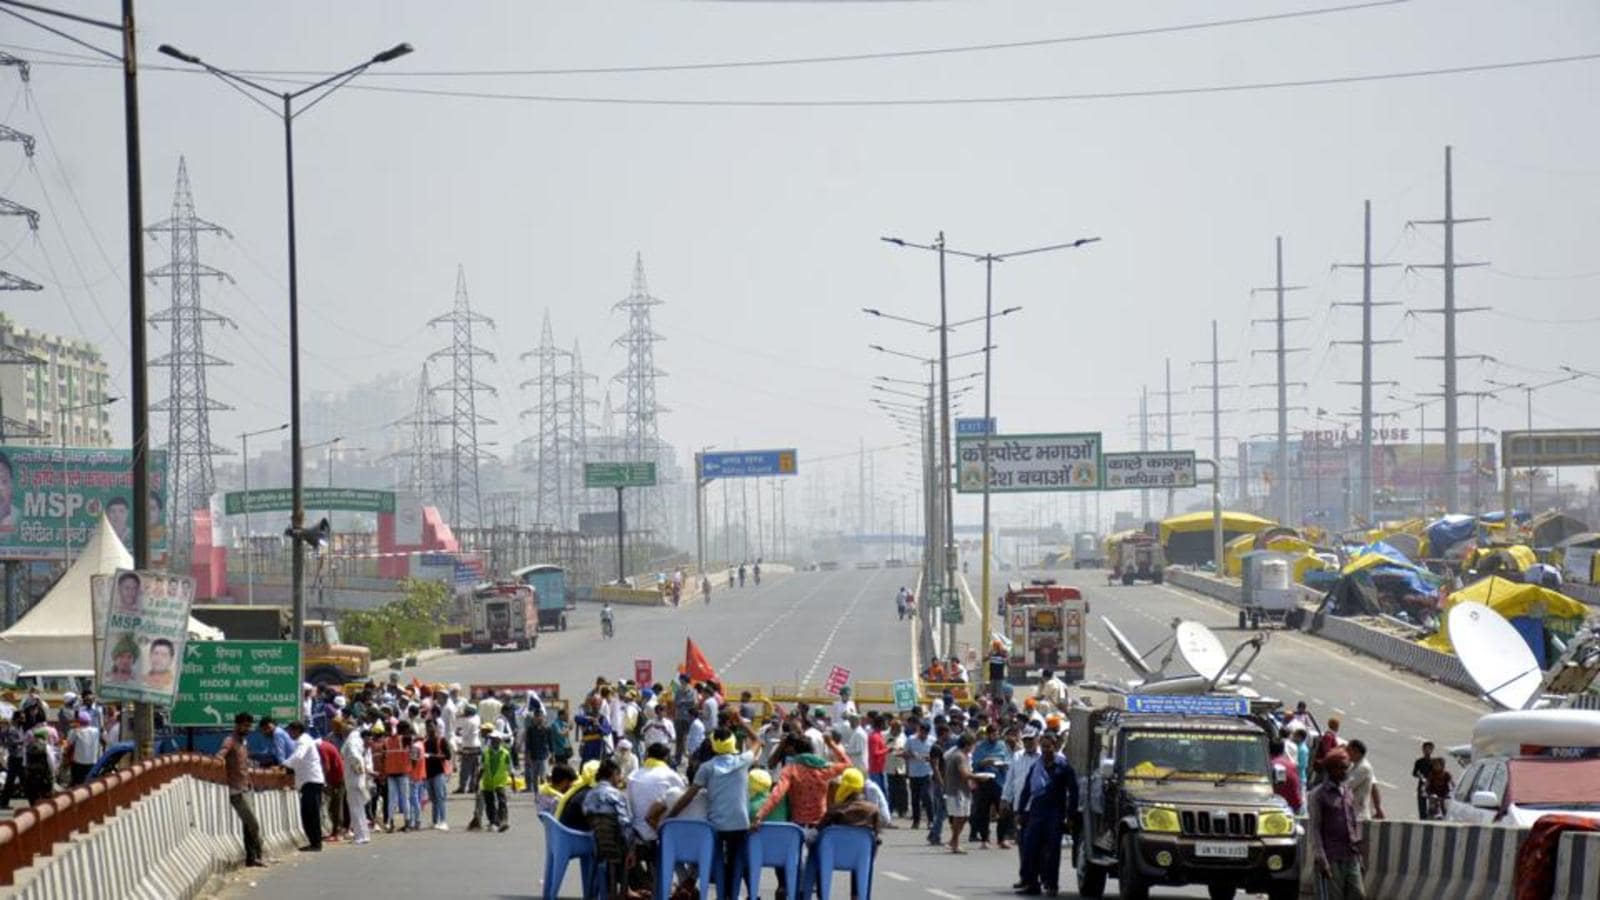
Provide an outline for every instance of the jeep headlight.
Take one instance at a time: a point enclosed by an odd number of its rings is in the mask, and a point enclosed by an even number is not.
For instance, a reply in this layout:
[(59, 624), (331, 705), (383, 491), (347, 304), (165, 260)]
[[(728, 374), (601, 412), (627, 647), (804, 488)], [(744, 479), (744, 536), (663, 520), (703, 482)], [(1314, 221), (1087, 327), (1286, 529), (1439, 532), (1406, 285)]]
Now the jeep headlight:
[(1259, 836), (1277, 837), (1293, 835), (1295, 828), (1295, 820), (1290, 814), (1277, 810), (1269, 810), (1259, 813), (1257, 828)]
[(1173, 808), (1161, 806), (1143, 807), (1139, 813), (1140, 826), (1144, 831), (1158, 833), (1176, 833), (1180, 831), (1180, 821), (1177, 811)]

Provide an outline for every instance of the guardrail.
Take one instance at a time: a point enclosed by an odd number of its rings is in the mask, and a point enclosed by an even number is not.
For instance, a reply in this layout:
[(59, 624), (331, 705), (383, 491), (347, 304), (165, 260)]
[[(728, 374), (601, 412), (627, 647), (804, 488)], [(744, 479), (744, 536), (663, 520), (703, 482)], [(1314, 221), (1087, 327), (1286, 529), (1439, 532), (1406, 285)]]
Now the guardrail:
[[(225, 765), (218, 759), (201, 754), (179, 753), (159, 756), (70, 789), (17, 812), (12, 819), (0, 823), (0, 886), (12, 885), (18, 873), (52, 851), (56, 845), (90, 829), (184, 775), (217, 785), (226, 785)], [(252, 770), (252, 784), (258, 791), (292, 788), (292, 777), (281, 770)]]

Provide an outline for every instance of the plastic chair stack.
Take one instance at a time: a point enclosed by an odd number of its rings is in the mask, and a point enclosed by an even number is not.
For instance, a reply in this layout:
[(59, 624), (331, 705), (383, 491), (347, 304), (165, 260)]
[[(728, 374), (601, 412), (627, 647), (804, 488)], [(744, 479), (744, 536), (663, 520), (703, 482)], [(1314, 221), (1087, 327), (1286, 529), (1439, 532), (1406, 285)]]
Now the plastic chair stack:
[[(781, 869), (786, 896), (799, 899), (798, 886), (801, 875), (801, 860), (804, 843), (804, 832), (799, 826), (784, 822), (767, 822), (750, 835), (740, 872), (751, 900), (758, 898), (761, 873), (764, 868)], [(735, 894), (730, 900), (738, 900)]]
[(857, 827), (835, 825), (822, 829), (808, 859), (805, 882), (802, 886), (800, 896), (804, 900), (814, 886), (819, 900), (830, 900), (832, 873), (846, 870), (852, 873), (859, 900), (871, 900), (875, 837), (871, 830)]
[(546, 848), (543, 893), (544, 900), (556, 900), (560, 886), (570, 862), (576, 858), (579, 862), (584, 896), (595, 896), (595, 880), (597, 875), (595, 842), (591, 834), (574, 830), (561, 825), (551, 814), (542, 812), (538, 816), (544, 828)]
[(659, 830), (659, 854), (656, 872), (655, 897), (660, 900), (670, 897), (675, 866), (680, 863), (697, 865), (699, 895), (703, 900), (709, 896), (709, 883), (713, 864), (715, 835), (708, 821), (697, 819), (672, 819), (663, 823)]

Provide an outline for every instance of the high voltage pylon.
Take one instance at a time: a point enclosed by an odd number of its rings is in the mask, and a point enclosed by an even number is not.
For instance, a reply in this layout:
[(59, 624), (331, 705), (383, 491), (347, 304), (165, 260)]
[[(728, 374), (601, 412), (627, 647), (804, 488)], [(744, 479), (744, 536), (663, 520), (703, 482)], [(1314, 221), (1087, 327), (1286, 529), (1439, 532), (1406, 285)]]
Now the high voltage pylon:
[(230, 364), (205, 350), (205, 326), (235, 323), (230, 319), (204, 307), (201, 295), (201, 279), (232, 280), (226, 273), (204, 264), (199, 260), (199, 239), (202, 234), (232, 237), (225, 228), (197, 217), (185, 159), (181, 156), (170, 217), (144, 229), (153, 238), (167, 237), (170, 253), (169, 262), (148, 272), (150, 278), (170, 281), (170, 305), (166, 310), (147, 317), (152, 326), (166, 326), (170, 337), (169, 352), (150, 361), (149, 366), (169, 369), (168, 398), (151, 405), (151, 410), (167, 413), (168, 507), (175, 562), (187, 558), (190, 511), (207, 507), (215, 486), (213, 457), (231, 452), (211, 440), (210, 413), (233, 408), (208, 396), (207, 368)]
[[(1211, 423), (1212, 461), (1216, 464), (1218, 484), (1213, 486), (1214, 491), (1222, 493), (1221, 476), (1222, 457), (1221, 450), (1222, 433), (1221, 426), (1221, 417), (1224, 412), (1235, 412), (1235, 409), (1225, 409), (1220, 406), (1221, 390), (1238, 387), (1233, 384), (1223, 384), (1220, 380), (1220, 366), (1234, 364), (1236, 360), (1220, 358), (1217, 320), (1211, 320), (1212, 353), (1210, 359), (1202, 361), (1192, 361), (1190, 366), (1205, 366), (1211, 369), (1211, 379), (1209, 383), (1193, 386), (1192, 390), (1205, 389), (1211, 393)], [(1246, 476), (1242, 466), (1238, 470), (1238, 486), (1236, 490), (1242, 502), (1245, 492)]]
[(597, 381), (598, 377), (585, 373), (580, 345), (575, 341), (569, 357), (570, 367), (561, 381), (566, 391), (566, 428), (563, 458), (566, 466), (562, 484), (567, 493), (564, 507), (573, 518), (572, 525), (576, 526), (577, 515), (592, 505), (583, 486), (583, 464), (588, 461), (589, 411), (590, 402), (587, 398), (588, 383)]
[[(649, 294), (641, 254), (637, 254), (630, 294), (614, 305), (613, 310), (624, 310), (628, 317), (628, 329), (613, 345), (626, 348), (628, 359), (626, 368), (612, 379), (625, 385), (626, 394), (623, 409), (625, 451), (630, 461), (658, 461), (660, 456), (659, 415), (669, 410), (657, 404), (656, 379), (667, 374), (655, 367), (653, 346), (664, 339), (652, 329), (652, 309), (664, 302)], [(634, 513), (630, 528), (654, 530), (658, 538), (664, 537), (666, 524), (661, 488), (633, 490)]]
[(413, 413), (392, 424), (409, 430), (409, 449), (392, 454), (391, 458), (405, 460), (404, 479), (396, 479), (415, 497), (418, 504), (437, 506), (441, 503), (439, 464), (443, 456), (438, 434), (438, 427), (448, 422), (437, 413), (433, 399), (428, 368), (426, 364), (420, 367)]
[(1275, 296), (1275, 315), (1268, 319), (1253, 319), (1253, 323), (1275, 323), (1276, 339), (1275, 347), (1267, 350), (1253, 350), (1252, 354), (1271, 354), (1275, 356), (1276, 368), (1276, 382), (1251, 385), (1257, 387), (1276, 386), (1277, 401), (1276, 405), (1277, 423), (1276, 437), (1277, 453), (1274, 482), (1278, 503), (1278, 522), (1287, 525), (1291, 523), (1288, 445), (1288, 414), (1291, 408), (1288, 404), (1287, 393), (1290, 386), (1305, 386), (1304, 382), (1288, 382), (1287, 377), (1287, 357), (1289, 353), (1304, 352), (1305, 347), (1286, 347), (1286, 326), (1288, 322), (1304, 321), (1304, 317), (1289, 317), (1285, 315), (1285, 293), (1302, 290), (1304, 286), (1286, 286), (1283, 281), (1283, 244), (1281, 236), (1275, 239), (1276, 278), (1273, 286), (1254, 289), (1251, 293), (1272, 292)]
[[(0, 399), (0, 444), (8, 437), (33, 439), (45, 437), (45, 432), (23, 421), (6, 416)], [(14, 365), (41, 366), (45, 364), (44, 360), (11, 347), (0, 347), (0, 366)], [(41, 291), (42, 285), (0, 269), (0, 291)], [(0, 124), (0, 141), (11, 141), (21, 144), (27, 158), (33, 157), (35, 144), (33, 137)], [(0, 65), (17, 67), (24, 83), (30, 78), (28, 64), (19, 58), (0, 52)], [(33, 230), (37, 230), (38, 213), (29, 210), (28, 223)], [(0, 199), (0, 203), (10, 203)]]
[(1399, 305), (1394, 301), (1376, 302), (1372, 296), (1372, 273), (1374, 269), (1392, 267), (1399, 264), (1372, 262), (1372, 247), (1371, 200), (1364, 202), (1363, 258), (1361, 263), (1335, 264), (1334, 269), (1354, 268), (1362, 270), (1362, 298), (1360, 302), (1335, 302), (1333, 306), (1359, 306), (1362, 311), (1362, 330), (1360, 340), (1331, 341), (1333, 345), (1358, 345), (1362, 347), (1361, 379), (1357, 382), (1340, 381), (1342, 385), (1360, 385), (1360, 401), (1361, 457), (1358, 466), (1358, 483), (1356, 491), (1356, 512), (1365, 527), (1373, 523), (1373, 478), (1372, 474), (1373, 402), (1372, 388), (1378, 384), (1393, 385), (1397, 381), (1374, 381), (1372, 349), (1375, 345), (1400, 343), (1398, 340), (1376, 340), (1373, 336), (1373, 311), (1375, 307)]
[(496, 393), (493, 387), (475, 379), (475, 363), (479, 356), (494, 362), (494, 354), (475, 345), (473, 339), (474, 325), (493, 327), (492, 319), (472, 310), (468, 296), (463, 267), (458, 266), (455, 297), (451, 312), (429, 320), (430, 327), (445, 324), (451, 325), (452, 343), (430, 355), (429, 360), (449, 359), (450, 377), (432, 389), (437, 393), (448, 393), (451, 399), (449, 413), (444, 417), (450, 430), (450, 446), (443, 451), (448, 474), (444, 483), (451, 526), (480, 525), (482, 505), (479, 475), (478, 425), (495, 423), (478, 413), (476, 396), (479, 392)]
[(566, 519), (564, 479), (561, 404), (559, 396), (560, 362), (566, 352), (555, 345), (550, 316), (547, 309), (544, 315), (539, 344), (535, 349), (520, 354), (521, 361), (532, 359), (536, 362), (536, 376), (521, 383), (519, 387), (524, 390), (533, 388), (538, 399), (535, 405), (522, 411), (521, 416), (537, 418), (535, 438), (536, 457), (534, 461), (535, 479), (534, 514), (536, 522), (562, 527)]
[[(38, 232), (40, 215), (37, 211), (16, 202), (0, 197), (0, 216), (15, 216), (24, 219), (32, 232)], [(42, 291), (42, 286), (28, 279), (0, 270), (0, 291)], [(32, 138), (15, 131), (10, 132), (19, 136), (16, 140), (23, 145), (26, 155), (32, 157)]]
[(1442, 315), (1444, 323), (1444, 347), (1442, 356), (1424, 356), (1418, 358), (1442, 360), (1444, 365), (1443, 391), (1445, 422), (1444, 504), (1446, 513), (1460, 512), (1458, 463), (1459, 447), (1457, 362), (1464, 358), (1488, 359), (1481, 355), (1462, 356), (1457, 352), (1456, 331), (1457, 314), (1487, 310), (1487, 306), (1461, 308), (1457, 306), (1455, 292), (1455, 270), (1459, 268), (1485, 266), (1489, 262), (1457, 262), (1455, 258), (1455, 225), (1488, 221), (1487, 217), (1460, 218), (1454, 217), (1452, 170), (1452, 147), (1445, 146), (1444, 215), (1441, 219), (1409, 221), (1407, 227), (1420, 224), (1438, 225), (1443, 227), (1443, 262), (1436, 264), (1413, 264), (1407, 269), (1426, 268), (1442, 269), (1444, 275), (1443, 306), (1438, 308), (1413, 310), (1418, 313)]

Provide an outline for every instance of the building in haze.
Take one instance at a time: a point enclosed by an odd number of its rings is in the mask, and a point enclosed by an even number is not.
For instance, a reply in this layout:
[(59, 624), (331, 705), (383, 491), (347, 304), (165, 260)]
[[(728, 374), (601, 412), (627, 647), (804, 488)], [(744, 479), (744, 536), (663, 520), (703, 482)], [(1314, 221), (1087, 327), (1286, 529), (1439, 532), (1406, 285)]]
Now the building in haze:
[(59, 428), (65, 428), (65, 443), (72, 447), (101, 448), (112, 446), (109, 411), (101, 403), (107, 397), (109, 378), (106, 362), (98, 347), (91, 342), (23, 329), (0, 311), (0, 347), (39, 359), (39, 365), (17, 364), (0, 366), (0, 414), (43, 437), (29, 438), (5, 434), (2, 443), (55, 447), (61, 443)]

